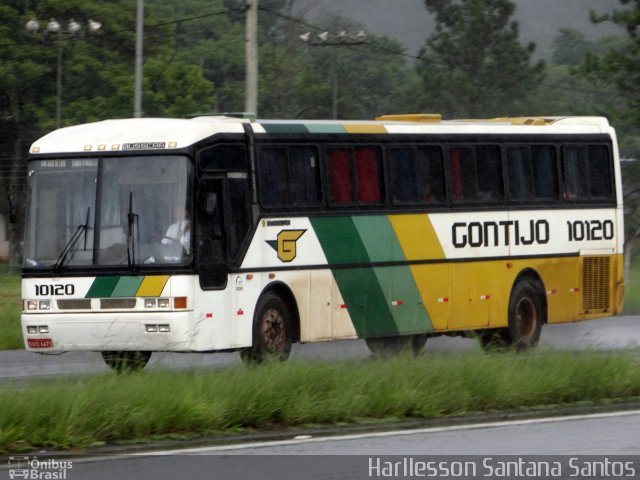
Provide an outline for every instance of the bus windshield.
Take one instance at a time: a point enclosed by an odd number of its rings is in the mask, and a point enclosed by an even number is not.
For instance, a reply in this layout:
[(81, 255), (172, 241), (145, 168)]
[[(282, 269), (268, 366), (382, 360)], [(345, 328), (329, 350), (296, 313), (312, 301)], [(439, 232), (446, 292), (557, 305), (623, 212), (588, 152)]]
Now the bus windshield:
[(55, 269), (96, 266), (152, 266), (158, 264), (185, 264), (190, 262), (192, 257), (190, 202), (188, 192), (189, 160), (182, 156), (141, 156), (100, 158), (52, 159), (31, 161), (29, 165), (29, 204), (25, 250), (25, 268)]

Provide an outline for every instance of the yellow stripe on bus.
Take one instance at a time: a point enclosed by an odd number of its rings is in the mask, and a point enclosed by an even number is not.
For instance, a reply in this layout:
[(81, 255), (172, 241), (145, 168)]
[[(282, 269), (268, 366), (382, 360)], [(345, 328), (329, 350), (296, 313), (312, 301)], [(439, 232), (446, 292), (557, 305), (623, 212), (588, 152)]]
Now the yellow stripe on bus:
[(407, 261), (418, 260), (444, 259), (445, 255), (439, 239), (430, 221), (429, 217), (425, 214), (411, 214), (407, 215), (390, 215), (388, 218), (392, 225), (404, 253)]
[(357, 133), (376, 134), (374, 133), (384, 134), (388, 133), (386, 129), (383, 125), (369, 124), (343, 124), (344, 129), (349, 133), (353, 134)]
[(160, 275), (156, 276), (145, 276), (145, 277), (136, 294), (137, 297), (156, 297), (161, 295), (164, 288), (169, 279), (169, 275)]

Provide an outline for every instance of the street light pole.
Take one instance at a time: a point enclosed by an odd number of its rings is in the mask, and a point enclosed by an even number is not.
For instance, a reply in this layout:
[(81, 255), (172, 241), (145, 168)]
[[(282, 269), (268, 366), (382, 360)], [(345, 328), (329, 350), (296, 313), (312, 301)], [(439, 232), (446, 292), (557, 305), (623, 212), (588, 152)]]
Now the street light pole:
[[(62, 124), (62, 95), (63, 55), (63, 30), (61, 24), (53, 18), (48, 22), (45, 33), (56, 34), (57, 52), (56, 87), (56, 129), (61, 128)], [(79, 32), (82, 28), (81, 24), (71, 18), (68, 22), (66, 33), (72, 36)], [(30, 19), (26, 25), (26, 29), (34, 34), (38, 32), (40, 25), (36, 19)], [(94, 33), (101, 28), (102, 23), (89, 19), (87, 25), (87, 29), (90, 33)]]
[(140, 118), (142, 114), (142, 87), (143, 65), (143, 40), (144, 18), (144, 0), (137, 0), (136, 38), (135, 57), (135, 68), (134, 91), (134, 118)]
[(245, 48), (246, 65), (245, 80), (245, 112), (253, 113), (257, 115), (258, 101), (258, 43), (257, 36), (258, 14), (258, 0), (246, 0), (246, 4), (247, 8), (246, 13)]

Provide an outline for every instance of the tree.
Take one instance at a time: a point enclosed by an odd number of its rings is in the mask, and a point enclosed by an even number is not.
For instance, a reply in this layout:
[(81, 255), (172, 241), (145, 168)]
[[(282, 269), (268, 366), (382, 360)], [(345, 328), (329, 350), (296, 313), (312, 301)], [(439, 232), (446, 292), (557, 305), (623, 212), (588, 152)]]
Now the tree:
[(544, 65), (542, 61), (532, 65), (531, 58), (536, 45), (522, 46), (519, 42), (518, 24), (511, 19), (516, 7), (510, 0), (425, 0), (428, 11), (436, 17), (436, 31), (427, 41), (421, 55), (423, 59), (420, 68), (424, 92), (423, 104), (429, 110), (449, 116), (464, 117), (499, 116), (531, 114), (527, 109), (527, 100), (532, 96), (543, 77)]
[(598, 16), (592, 12), (591, 14), (593, 23), (612, 22), (624, 28), (627, 33), (627, 38), (610, 47), (606, 52), (599, 54), (588, 54), (580, 71), (597, 86), (613, 86), (620, 100), (611, 106), (620, 117), (620, 123), (616, 126), (621, 134), (622, 148), (626, 150), (628, 155), (640, 156), (640, 143), (637, 139), (640, 128), (640, 0), (619, 0), (624, 10), (616, 10), (609, 14)]
[(552, 57), (553, 61), (556, 65), (576, 65), (581, 63), (589, 51), (593, 50), (593, 43), (589, 41), (583, 33), (574, 29), (562, 28), (559, 32), (558, 36), (554, 39), (552, 47), (553, 49)]

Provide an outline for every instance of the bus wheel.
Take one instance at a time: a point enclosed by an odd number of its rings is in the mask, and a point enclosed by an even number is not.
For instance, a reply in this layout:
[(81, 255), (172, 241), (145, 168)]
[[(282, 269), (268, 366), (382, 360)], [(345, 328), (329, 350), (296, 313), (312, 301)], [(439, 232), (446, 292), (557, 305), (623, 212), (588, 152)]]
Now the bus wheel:
[(146, 366), (151, 356), (151, 352), (135, 351), (105, 351), (101, 352), (103, 359), (108, 367), (119, 373), (136, 371), (141, 370)]
[(413, 335), (365, 338), (365, 343), (374, 356), (384, 358), (404, 352), (409, 352), (414, 355), (418, 355), (425, 346), (427, 339), (427, 335), (423, 334), (417, 334)]
[(240, 351), (241, 357), (246, 364), (260, 363), (266, 360), (274, 360), (285, 361), (289, 356), (292, 344), (292, 332), (290, 312), (285, 302), (278, 295), (267, 293), (259, 300), (254, 318), (253, 335), (253, 346)]
[(509, 345), (509, 332), (507, 328), (500, 328), (483, 331), (478, 336), (480, 344), (484, 351), (489, 352), (498, 352), (505, 351)]
[(540, 337), (544, 314), (543, 309), (543, 302), (540, 291), (536, 284), (528, 280), (524, 280), (516, 284), (512, 292), (510, 298), (508, 314), (508, 339), (510, 346), (519, 352), (535, 346), (538, 342)]

